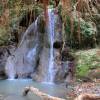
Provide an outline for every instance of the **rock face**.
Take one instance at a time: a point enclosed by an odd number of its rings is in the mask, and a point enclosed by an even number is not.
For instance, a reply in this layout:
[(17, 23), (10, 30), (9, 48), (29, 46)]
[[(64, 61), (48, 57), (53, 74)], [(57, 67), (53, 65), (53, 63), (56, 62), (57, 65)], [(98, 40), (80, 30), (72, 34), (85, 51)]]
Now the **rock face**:
[[(46, 27), (45, 24), (45, 17), (42, 15), (37, 18), (36, 21), (31, 24), (26, 31), (23, 36), (22, 40), (19, 45), (15, 52), (8, 58), (5, 68), (6, 73), (9, 78), (31, 78), (34, 80), (39, 81), (43, 81), (45, 82), (49, 80), (48, 76), (53, 75), (54, 82), (64, 82), (64, 79), (65, 81), (67, 75), (66, 74), (67, 69), (66, 66), (68, 67), (66, 61), (68, 60), (64, 61), (62, 59), (62, 55), (61, 51), (63, 42), (62, 41), (62, 23), (60, 18), (59, 15), (55, 14), (54, 16), (55, 18), (54, 22), (54, 26), (52, 26), (52, 24), (49, 20), (50, 25), (54, 28), (51, 33), (51, 35), (53, 31), (54, 32), (52, 48), (54, 49), (51, 49), (50, 34), (48, 31), (47, 25)], [(53, 59), (51, 59), (54, 62), (53, 65), (52, 69), (49, 68), (50, 63), (51, 52), (52, 50)], [(65, 56), (67, 56), (66, 54)], [(62, 63), (63, 61), (63, 65)], [(51, 71), (52, 70), (54, 71)], [(48, 75), (49, 74), (51, 75)]]
[(5, 72), (5, 66), (7, 59), (10, 54), (10, 53), (14, 51), (14, 47), (10, 46), (6, 47), (0, 47), (0, 79), (4, 79), (7, 78)]
[[(40, 31), (38, 31), (39, 25), (37, 24), (40, 24), (40, 19), (38, 16), (38, 18), (35, 22), (31, 24), (24, 34), (21, 42), (19, 45), (19, 46), (16, 50), (12, 55), (12, 56), (9, 57), (7, 62), (6, 65), (5, 69), (8, 76), (8, 77), (13, 78), (17, 77), (19, 78), (23, 78), (32, 77), (30, 76), (34, 71), (34, 70), (36, 67), (38, 63), (37, 63), (39, 58), (39, 54), (41, 50), (42, 46), (43, 34), (45, 33), (40, 33)], [(42, 21), (41, 22), (42, 24)]]

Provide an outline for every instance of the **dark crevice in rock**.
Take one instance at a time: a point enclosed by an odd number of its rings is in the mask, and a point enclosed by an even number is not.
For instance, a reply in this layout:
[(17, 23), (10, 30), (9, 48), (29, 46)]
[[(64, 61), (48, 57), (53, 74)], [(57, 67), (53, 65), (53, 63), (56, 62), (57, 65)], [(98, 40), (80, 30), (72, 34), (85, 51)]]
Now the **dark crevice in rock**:
[(62, 48), (63, 42), (59, 41), (55, 41), (53, 45), (53, 48), (58, 49)]
[(0, 80), (3, 79), (7, 79), (7, 77), (4, 71), (0, 71)]
[(62, 49), (61, 55), (63, 56), (61, 57), (62, 59), (60, 60), (65, 61), (74, 61), (75, 59), (73, 56), (73, 54), (72, 56), (67, 48), (63, 50)]

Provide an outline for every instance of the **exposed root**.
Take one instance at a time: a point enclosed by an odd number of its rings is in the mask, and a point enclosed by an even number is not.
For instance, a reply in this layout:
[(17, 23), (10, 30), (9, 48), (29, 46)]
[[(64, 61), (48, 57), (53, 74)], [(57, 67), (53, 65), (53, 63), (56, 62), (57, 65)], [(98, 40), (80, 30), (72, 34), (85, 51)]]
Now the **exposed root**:
[(27, 87), (24, 89), (23, 96), (26, 96), (28, 93), (30, 91), (41, 98), (43, 100), (66, 100), (61, 98), (51, 96), (38, 90), (37, 88), (31, 87)]

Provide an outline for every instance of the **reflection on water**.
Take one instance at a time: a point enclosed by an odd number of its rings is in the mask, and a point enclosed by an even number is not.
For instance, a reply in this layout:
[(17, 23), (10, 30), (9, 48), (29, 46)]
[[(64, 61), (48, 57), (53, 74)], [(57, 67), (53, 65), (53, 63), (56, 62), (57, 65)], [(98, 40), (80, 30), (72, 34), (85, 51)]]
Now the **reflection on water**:
[(40, 100), (40, 98), (36, 96), (31, 93), (25, 97), (22, 96), (22, 92), (24, 87), (27, 86), (33, 86), (40, 89), (42, 91), (51, 95), (64, 98), (66, 94), (66, 88), (62, 86), (51, 84), (45, 84), (33, 82), (34, 81), (27, 79), (29, 80), (23, 80), (19, 79), (21, 80), (0, 80), (0, 94), (3, 95), (4, 95), (5, 100)]

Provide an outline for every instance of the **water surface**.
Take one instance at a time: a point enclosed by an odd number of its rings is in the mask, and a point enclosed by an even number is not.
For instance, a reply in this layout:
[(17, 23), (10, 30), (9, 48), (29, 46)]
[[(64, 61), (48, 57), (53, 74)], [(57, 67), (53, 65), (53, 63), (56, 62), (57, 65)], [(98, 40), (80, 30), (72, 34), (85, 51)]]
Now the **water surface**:
[(20, 80), (0, 80), (0, 95), (3, 95), (4, 100), (40, 100), (40, 98), (35, 95), (31, 93), (30, 93), (25, 97), (22, 96), (22, 92), (24, 87), (27, 86), (33, 86), (39, 89), (44, 92), (54, 96), (65, 98), (66, 92), (66, 88), (60, 85), (48, 84), (43, 83), (39, 83), (33, 82), (34, 81), (27, 79), (29, 80), (18, 79)]

